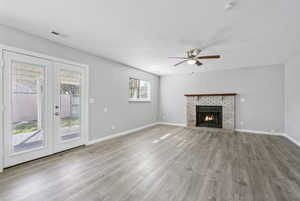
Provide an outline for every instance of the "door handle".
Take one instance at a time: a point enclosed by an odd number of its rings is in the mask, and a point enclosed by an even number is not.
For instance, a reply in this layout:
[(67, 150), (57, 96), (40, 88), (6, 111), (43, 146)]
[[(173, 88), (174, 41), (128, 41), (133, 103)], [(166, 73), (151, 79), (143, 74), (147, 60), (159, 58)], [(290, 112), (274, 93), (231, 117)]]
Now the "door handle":
[(59, 116), (59, 112), (55, 112), (54, 115)]

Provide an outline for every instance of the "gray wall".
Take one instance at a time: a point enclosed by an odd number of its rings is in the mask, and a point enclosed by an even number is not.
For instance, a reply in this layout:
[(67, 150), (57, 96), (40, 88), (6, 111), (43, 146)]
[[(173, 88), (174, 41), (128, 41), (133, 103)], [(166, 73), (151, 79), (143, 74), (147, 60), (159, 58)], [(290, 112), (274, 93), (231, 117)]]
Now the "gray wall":
[[(89, 117), (89, 138), (92, 140), (97, 139), (112, 134), (146, 125), (157, 121), (159, 105), (158, 95), (159, 85), (159, 77), (155, 75), (134, 69), (124, 65), (120, 64), (71, 48), (22, 32), (9, 28), (0, 25), (0, 44), (2, 44), (46, 54), (52, 56), (70, 60), (90, 65), (90, 71), (89, 86), (90, 84), (89, 96), (95, 99), (96, 103), (90, 104)], [(128, 103), (128, 82), (129, 76), (132, 76), (151, 81), (152, 97), (152, 102), (144, 103)], [(104, 107), (108, 106), (108, 112), (104, 114)], [(111, 129), (112, 125), (115, 125), (116, 129), (114, 130)]]
[(285, 128), (287, 135), (294, 139), (300, 143), (300, 88), (300, 53), (299, 55), (289, 59), (285, 66), (285, 95), (286, 101), (285, 99), (286, 107), (286, 117)]
[[(236, 99), (236, 128), (272, 132), (284, 132), (284, 65), (272, 65), (274, 66), (255, 67), (240, 69), (207, 72), (195, 74), (183, 75), (173, 75), (161, 77), (160, 88), (160, 105), (161, 109), (160, 120), (175, 123), (186, 124), (186, 102), (184, 94), (195, 93), (211, 93), (234, 92), (239, 94)], [(246, 99), (242, 103), (241, 99)]]

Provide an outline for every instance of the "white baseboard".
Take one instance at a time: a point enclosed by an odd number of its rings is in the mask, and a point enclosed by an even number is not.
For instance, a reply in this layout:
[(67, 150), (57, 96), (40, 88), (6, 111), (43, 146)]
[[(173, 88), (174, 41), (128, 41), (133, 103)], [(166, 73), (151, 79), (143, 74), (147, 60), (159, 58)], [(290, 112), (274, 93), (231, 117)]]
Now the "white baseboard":
[(86, 144), (86, 145), (90, 145), (100, 142), (111, 139), (118, 137), (127, 135), (134, 132), (145, 129), (146, 128), (151, 127), (157, 125), (157, 123), (154, 123), (150, 124), (140, 127), (132, 129), (118, 133), (103, 137), (99, 139), (93, 140), (89, 140)]
[(298, 141), (286, 134), (285, 136), (284, 134), (285, 137), (295, 144), (299, 147), (300, 147), (300, 142)]
[(240, 132), (250, 133), (257, 134), (269, 135), (282, 136), (286, 136), (286, 134), (284, 133), (277, 133), (273, 132), (259, 131), (255, 130), (241, 129), (235, 129), (235, 131)]
[[(286, 134), (284, 133), (277, 133), (262, 131), (253, 130), (243, 129), (235, 129), (235, 131), (249, 133), (258, 134), (271, 135), (282, 136), (286, 136)], [(186, 127), (186, 124), (177, 123), (165, 122), (157, 122), (157, 124), (166, 125), (170, 125), (177, 126)]]
[(186, 124), (175, 123), (167, 122), (157, 122), (157, 124), (165, 125), (169, 125), (176, 126), (186, 127)]
[(248, 130), (244, 129), (235, 129), (235, 131), (241, 132), (252, 133), (257, 134), (272, 135), (277, 136), (281, 136), (285, 137), (295, 144), (300, 147), (300, 142), (299, 142), (291, 137), (287, 134), (285, 133), (276, 133), (261, 131)]
[[(87, 142), (86, 145), (90, 145), (107, 140), (122, 136), (127, 135), (134, 132), (142, 130), (146, 128), (151, 127), (157, 125), (170, 125), (175, 126), (186, 127), (186, 125), (185, 124), (166, 122), (154, 122), (156, 123), (149, 124), (144, 126), (118, 133), (104, 137), (99, 139), (93, 140)], [(253, 130), (243, 129), (235, 129), (235, 131), (240, 132), (242, 132), (256, 134), (270, 135), (277, 136), (283, 136), (287, 138), (292, 142), (296, 144), (296, 145), (300, 147), (300, 142), (299, 142), (286, 134), (287, 133), (277, 133), (262, 131)]]
[[(277, 133), (262, 131), (253, 130), (243, 129), (234, 129), (235, 131), (249, 133), (258, 134), (271, 135), (282, 136), (286, 136), (286, 134), (284, 133)], [(166, 125), (170, 125), (177, 126), (186, 127), (186, 124), (177, 123), (167, 122), (157, 122), (157, 124)]]

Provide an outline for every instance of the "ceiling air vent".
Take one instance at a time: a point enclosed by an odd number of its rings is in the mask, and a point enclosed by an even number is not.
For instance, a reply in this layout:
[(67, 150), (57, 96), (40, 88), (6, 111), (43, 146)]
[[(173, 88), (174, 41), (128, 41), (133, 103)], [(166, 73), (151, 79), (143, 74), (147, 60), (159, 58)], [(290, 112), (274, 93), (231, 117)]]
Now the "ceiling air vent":
[(51, 34), (58, 36), (61, 34), (55, 31), (52, 31)]

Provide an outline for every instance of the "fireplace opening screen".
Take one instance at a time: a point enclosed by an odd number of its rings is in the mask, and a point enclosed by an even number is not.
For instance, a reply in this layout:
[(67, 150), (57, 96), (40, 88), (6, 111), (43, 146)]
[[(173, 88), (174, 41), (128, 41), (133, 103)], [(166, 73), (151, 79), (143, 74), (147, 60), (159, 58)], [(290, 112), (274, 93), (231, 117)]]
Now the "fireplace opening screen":
[(200, 105), (196, 106), (196, 126), (199, 127), (209, 127), (218, 128), (222, 128), (222, 106), (198, 106)]

